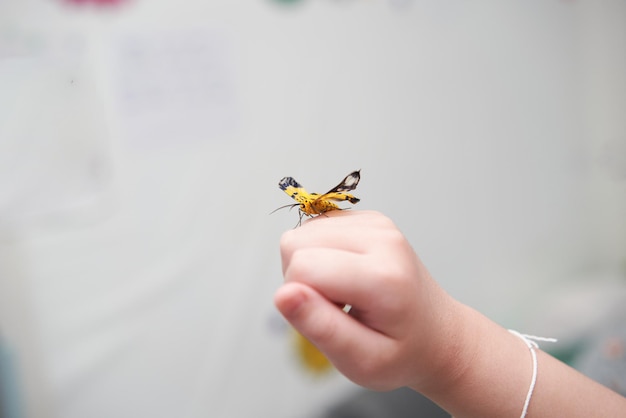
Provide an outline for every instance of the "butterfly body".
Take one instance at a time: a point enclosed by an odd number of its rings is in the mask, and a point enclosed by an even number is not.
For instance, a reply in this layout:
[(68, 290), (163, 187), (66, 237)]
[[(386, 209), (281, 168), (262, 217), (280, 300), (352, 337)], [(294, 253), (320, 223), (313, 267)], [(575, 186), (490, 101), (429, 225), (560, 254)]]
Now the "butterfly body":
[(281, 207), (282, 208), (299, 206), (300, 218), (299, 226), (303, 216), (317, 216), (333, 210), (341, 210), (343, 209), (333, 202), (348, 201), (353, 204), (359, 203), (360, 199), (348, 193), (356, 188), (360, 179), (360, 170), (351, 173), (343, 179), (341, 183), (326, 193), (321, 195), (317, 193), (309, 193), (292, 177), (285, 177), (279, 181), (279, 188), (284, 191), (298, 203)]

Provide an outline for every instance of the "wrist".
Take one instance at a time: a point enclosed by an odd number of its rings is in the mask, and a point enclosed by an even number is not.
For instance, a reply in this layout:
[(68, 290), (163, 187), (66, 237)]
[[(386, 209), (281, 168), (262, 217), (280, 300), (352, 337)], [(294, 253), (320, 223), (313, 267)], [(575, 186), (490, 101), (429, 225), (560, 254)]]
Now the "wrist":
[(419, 380), (408, 387), (427, 396), (432, 396), (441, 392), (445, 393), (452, 387), (456, 387), (459, 382), (463, 381), (471, 366), (480, 355), (480, 348), (477, 342), (481, 324), (480, 314), (467, 306), (444, 294), (445, 299), (443, 312), (436, 324), (438, 329), (432, 334), (437, 336), (438, 340), (428, 342), (433, 351), (429, 357), (429, 372)]
[[(470, 307), (455, 301), (451, 310), (449, 330), (450, 348), (444, 351), (445, 355), (442, 361), (438, 375), (433, 378), (431, 384), (420, 388), (412, 387), (438, 403), (455, 416), (476, 417), (490, 416), (507, 417), (519, 417), (532, 376), (531, 361), (528, 349), (520, 339)], [(485, 398), (485, 392), (490, 395)], [(475, 401), (482, 398), (482, 402)]]

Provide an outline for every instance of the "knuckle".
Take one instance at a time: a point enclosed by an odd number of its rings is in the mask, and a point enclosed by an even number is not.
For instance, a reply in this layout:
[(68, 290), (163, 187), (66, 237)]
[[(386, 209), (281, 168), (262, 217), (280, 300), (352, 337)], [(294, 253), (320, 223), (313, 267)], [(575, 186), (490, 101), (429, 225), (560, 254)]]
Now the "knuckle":
[(404, 235), (401, 231), (394, 227), (395, 228), (390, 228), (385, 231), (384, 238), (387, 245), (402, 246), (406, 243), (406, 239)]
[(294, 231), (290, 230), (285, 232), (281, 235), (280, 242), (280, 247), (282, 251), (292, 250), (295, 245), (295, 240)]
[(300, 252), (296, 252), (292, 254), (292, 255), (288, 270), (287, 272), (289, 276), (289, 278), (294, 279), (301, 280), (306, 277), (308, 269), (306, 265), (306, 259), (300, 256)]
[(324, 326), (317, 326), (310, 330), (309, 334), (311, 339), (316, 342), (322, 345), (327, 345), (329, 342), (336, 341), (338, 332), (338, 328), (336, 323), (332, 321), (324, 321)]
[(388, 386), (389, 381), (392, 376), (390, 376), (391, 371), (394, 370), (394, 366), (393, 362), (394, 358), (393, 350), (385, 352), (370, 352), (360, 358), (359, 363), (358, 371), (354, 376), (355, 380), (366, 383), (367, 386), (378, 388), (382, 388)]

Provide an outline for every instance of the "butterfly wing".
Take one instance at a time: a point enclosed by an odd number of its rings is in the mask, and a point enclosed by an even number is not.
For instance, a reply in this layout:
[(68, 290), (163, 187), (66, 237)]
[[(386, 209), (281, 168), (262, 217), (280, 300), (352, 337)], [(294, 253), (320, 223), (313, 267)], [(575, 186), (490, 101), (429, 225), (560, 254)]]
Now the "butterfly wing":
[(293, 199), (300, 203), (306, 203), (311, 201), (311, 195), (292, 177), (285, 177), (279, 181), (279, 188), (289, 195)]
[(319, 196), (316, 200), (321, 200), (348, 201), (354, 204), (358, 203), (360, 199), (346, 192), (354, 190), (357, 186), (360, 180), (360, 170), (358, 170), (353, 172), (348, 175), (335, 187), (323, 195)]

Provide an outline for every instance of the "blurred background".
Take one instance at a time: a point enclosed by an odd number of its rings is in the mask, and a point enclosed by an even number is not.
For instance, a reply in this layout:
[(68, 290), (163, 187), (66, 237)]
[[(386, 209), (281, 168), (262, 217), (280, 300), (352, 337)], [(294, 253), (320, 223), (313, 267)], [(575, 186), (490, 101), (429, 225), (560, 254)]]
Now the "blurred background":
[[(293, 176), (310, 191), (325, 192), (353, 170), (362, 169), (356, 209), (381, 210), (395, 221), (447, 292), (509, 328), (561, 339), (550, 349), (572, 364), (590, 332), (626, 304), (626, 1), (614, 0), (453, 1), (419, 0), (257, 0), (244, 2), (195, 0), (0, 0), (0, 417), (5, 418), (245, 417), (402, 416), (376, 407), (383, 395), (363, 392), (336, 372), (322, 373), (302, 363), (294, 337), (273, 306), (272, 295), (282, 281), (277, 243), (282, 232), (297, 224), (296, 212), (268, 212), (291, 201), (276, 185), (283, 176)], [(416, 417), (417, 406), (405, 407)]]

